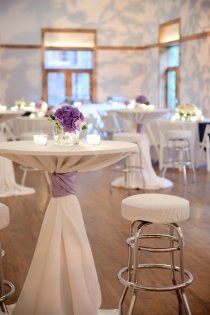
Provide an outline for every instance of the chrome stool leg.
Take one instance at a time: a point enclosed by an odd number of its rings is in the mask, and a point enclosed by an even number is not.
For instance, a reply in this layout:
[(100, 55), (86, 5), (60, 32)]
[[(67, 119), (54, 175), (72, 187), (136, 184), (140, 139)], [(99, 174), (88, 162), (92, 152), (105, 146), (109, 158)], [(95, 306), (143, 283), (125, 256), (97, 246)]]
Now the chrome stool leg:
[[(183, 234), (181, 228), (177, 225), (176, 224), (177, 228), (177, 233), (179, 234), (180, 244), (180, 267), (181, 281), (184, 282), (185, 280), (184, 263), (184, 257), (183, 250), (184, 246), (183, 239)], [(182, 288), (181, 291), (181, 295), (182, 299), (186, 314), (188, 315), (192, 315), (188, 302), (186, 295), (184, 291), (184, 288)], [(174, 225), (175, 227), (175, 224)]]
[[(128, 268), (127, 281), (129, 282), (131, 281), (132, 263), (132, 255), (131, 246), (128, 246)], [(118, 306), (119, 311), (119, 315), (123, 315), (123, 311), (122, 307), (126, 296), (128, 292), (128, 286), (125, 286), (121, 295)], [(130, 224), (130, 232), (129, 234), (132, 238), (134, 234), (134, 227), (136, 223), (136, 221)]]
[[(170, 231), (169, 235), (161, 234), (143, 234), (142, 231), (144, 226), (152, 224), (153, 223), (142, 221), (134, 221), (131, 226), (129, 239), (127, 239), (127, 243), (130, 248), (129, 252), (128, 267), (121, 269), (118, 273), (118, 280), (125, 286), (119, 304), (119, 314), (122, 315), (123, 302), (124, 302), (128, 289), (131, 289), (132, 295), (126, 315), (133, 315), (134, 308), (138, 290), (162, 292), (169, 291), (175, 291), (179, 302), (179, 315), (182, 315), (183, 307), (184, 307), (186, 315), (191, 315), (190, 309), (184, 290), (186, 286), (190, 285), (193, 280), (193, 276), (189, 271), (184, 269), (183, 252), (183, 237), (181, 229), (177, 224), (168, 224), (170, 227)], [(138, 271), (143, 268), (151, 268), (149, 269), (158, 268), (171, 271), (172, 285), (166, 286), (153, 286), (143, 285), (138, 278)], [(139, 254), (142, 250), (153, 252), (163, 252), (161, 253), (169, 252), (171, 256), (171, 265), (153, 263), (142, 264), (138, 262)], [(170, 240), (170, 247), (158, 248), (144, 246), (139, 242), (143, 239), (148, 239), (151, 238), (158, 238)], [(179, 251), (180, 259), (180, 267), (175, 265), (175, 259), (174, 255), (175, 251)], [(176, 277), (176, 273), (179, 272), (181, 276), (181, 282), (177, 284)], [(127, 279), (123, 278), (126, 273), (127, 275)], [(186, 274), (187, 279), (184, 278)], [(138, 223), (137, 227), (134, 226)]]
[[(171, 264), (172, 268), (171, 272), (172, 282), (174, 285), (177, 285), (176, 277), (175, 272), (176, 274), (175, 266), (175, 262), (174, 251), (171, 251)], [(177, 297), (179, 305), (179, 315), (181, 315), (183, 314), (182, 309), (182, 298), (180, 294), (180, 291), (178, 290), (176, 290)], [(174, 237), (174, 227), (172, 226), (170, 226), (170, 234), (173, 238)], [(170, 246), (173, 248), (175, 246), (174, 241), (173, 239), (170, 242)]]
[(25, 168), (24, 167), (23, 174), (21, 181), (21, 186), (24, 186), (27, 173), (27, 169)]
[[(1, 242), (0, 245), (0, 253), (1, 251), (0, 260), (0, 309), (1, 309), (3, 313), (8, 313), (7, 306), (6, 308), (5, 301), (13, 295), (15, 291), (15, 289), (14, 285), (10, 282), (6, 280), (3, 279), (3, 273), (2, 258), (3, 254), (2, 256)], [(8, 293), (4, 293), (4, 288), (7, 287), (9, 288), (9, 292)]]

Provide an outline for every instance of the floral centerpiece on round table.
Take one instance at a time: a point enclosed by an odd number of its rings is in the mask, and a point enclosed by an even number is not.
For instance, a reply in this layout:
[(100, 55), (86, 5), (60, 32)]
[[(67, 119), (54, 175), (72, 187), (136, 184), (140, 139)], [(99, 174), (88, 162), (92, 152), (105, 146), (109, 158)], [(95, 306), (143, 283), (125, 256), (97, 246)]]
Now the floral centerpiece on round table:
[(146, 96), (142, 95), (140, 95), (136, 97), (136, 99), (131, 101), (127, 106), (128, 109), (137, 109), (148, 110), (152, 110), (154, 109), (154, 105), (150, 104), (150, 103)]
[(86, 130), (87, 128), (86, 124), (85, 123), (85, 119), (83, 113), (79, 111), (79, 109), (73, 106), (69, 105), (65, 105), (63, 106), (58, 108), (54, 113), (49, 116), (49, 118), (54, 124), (54, 139), (56, 144), (66, 145), (73, 144), (78, 144), (79, 142), (79, 134), (82, 130)]
[(174, 116), (173, 115), (172, 120), (190, 121), (193, 121), (202, 120), (203, 118), (202, 112), (196, 105), (187, 103), (183, 103), (176, 107), (176, 112)]

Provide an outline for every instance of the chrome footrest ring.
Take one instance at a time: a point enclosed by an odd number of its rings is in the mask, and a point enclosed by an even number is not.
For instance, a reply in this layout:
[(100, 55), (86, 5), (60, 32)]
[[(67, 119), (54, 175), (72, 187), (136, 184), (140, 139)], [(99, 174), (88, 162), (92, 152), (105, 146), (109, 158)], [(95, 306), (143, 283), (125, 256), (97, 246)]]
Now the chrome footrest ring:
[[(138, 283), (134, 283), (125, 279), (124, 274), (128, 275), (129, 269), (128, 267), (127, 267), (120, 270), (117, 275), (118, 279), (124, 286), (132, 288), (137, 290), (154, 291), (160, 292), (167, 291), (172, 291), (184, 288), (191, 284), (193, 280), (193, 276), (192, 275), (188, 270), (184, 269), (184, 272), (187, 277), (187, 280), (179, 284), (164, 287), (146, 286)], [(161, 264), (139, 264), (137, 269), (150, 268), (157, 268), (169, 270), (173, 270), (173, 268), (171, 265)], [(175, 266), (174, 268), (176, 272), (180, 272), (180, 267)], [(133, 269), (133, 267), (131, 271), (132, 273)]]
[(11, 282), (7, 280), (3, 280), (3, 287), (7, 287), (9, 288), (9, 292), (4, 294), (0, 297), (0, 303), (3, 303), (15, 293), (15, 286)]
[[(153, 238), (163, 239), (175, 242), (176, 243), (178, 243), (177, 246), (172, 247), (156, 248), (145, 246), (143, 246), (139, 245), (138, 248), (139, 250), (143, 250), (153, 252), (169, 252), (176, 251), (180, 249), (179, 245), (179, 241), (178, 238), (175, 237), (170, 235), (164, 234), (142, 234), (139, 238), (139, 240), (144, 239), (155, 239)], [(135, 237), (128, 237), (126, 241), (127, 245), (133, 248), (134, 248), (135, 244), (134, 245), (135, 239)]]

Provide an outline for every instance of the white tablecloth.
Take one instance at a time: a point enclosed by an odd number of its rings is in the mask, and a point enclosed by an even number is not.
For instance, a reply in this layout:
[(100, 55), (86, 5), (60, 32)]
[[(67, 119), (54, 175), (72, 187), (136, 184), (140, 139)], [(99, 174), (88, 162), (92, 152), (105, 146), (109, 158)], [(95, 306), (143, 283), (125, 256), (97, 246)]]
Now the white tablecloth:
[[(75, 195), (71, 195), (64, 197), (52, 198), (47, 208), (37, 245), (31, 265), (24, 285), (13, 314), (20, 315), (97, 315), (101, 302), (101, 294), (95, 267), (78, 200)], [(76, 171), (83, 172), (95, 170), (110, 165), (127, 156), (131, 152), (137, 149), (135, 144), (120, 142), (104, 141), (98, 146), (91, 146), (84, 143), (78, 145), (65, 147), (61, 146), (56, 146), (50, 141), (47, 146), (42, 147), (34, 145), (32, 141), (21, 141), (19, 142), (5, 142), (0, 143), (0, 154), (16, 162), (32, 167), (34, 167), (51, 172), (63, 173)]]
[[(29, 194), (36, 192), (33, 188), (22, 186), (16, 183), (13, 164), (10, 160), (6, 159), (7, 158), (0, 157), (0, 196), (1, 198), (16, 195), (14, 196)], [(6, 111), (0, 113), (0, 123), (1, 121), (0, 130), (0, 141), (5, 141), (4, 130), (4, 123), (15, 118), (20, 115), (21, 115), (25, 112), (23, 111)]]
[(170, 110), (164, 109), (145, 110), (139, 109), (115, 109), (117, 110), (113, 110), (113, 112), (118, 114), (122, 117), (131, 121), (137, 124), (140, 124), (145, 125), (148, 123), (150, 123), (155, 120), (162, 118), (170, 113)]
[[(97, 131), (100, 132), (105, 131), (109, 132), (111, 128), (117, 131), (122, 130), (122, 122), (125, 126), (124, 120), (118, 124), (115, 118), (107, 119), (106, 120), (107, 114), (110, 110), (123, 108), (126, 106), (122, 104), (113, 104), (104, 103), (100, 104), (93, 104), (83, 105), (78, 108), (84, 115), (88, 124), (89, 132)], [(49, 137), (52, 138), (53, 132), (53, 127), (52, 123), (45, 117), (36, 117), (32, 118), (29, 116), (23, 116), (17, 118), (10, 123), (10, 127), (14, 135), (18, 138), (21, 134), (25, 133), (34, 132), (40, 132), (48, 134)]]
[[(139, 133), (139, 139), (138, 143), (140, 148), (140, 152), (142, 159), (142, 172), (144, 179), (144, 186), (142, 178), (141, 172), (133, 172), (129, 174), (129, 180), (128, 180), (130, 188), (142, 188), (154, 190), (162, 188), (167, 188), (173, 186), (172, 182), (165, 178), (157, 176), (152, 166), (151, 158), (150, 153), (149, 141), (146, 133), (144, 128), (146, 124), (155, 120), (159, 119), (164, 116), (167, 116), (170, 111), (163, 109), (152, 110), (128, 109), (122, 110), (114, 110), (114, 112), (127, 119), (130, 120), (138, 125), (141, 125), (141, 133)], [(119, 177), (112, 182), (113, 187), (126, 187), (125, 177)], [(136, 155), (130, 158), (130, 164), (134, 167), (139, 167), (139, 157)]]
[(25, 133), (34, 132), (46, 134), (48, 134), (48, 136), (52, 138), (53, 132), (53, 126), (52, 122), (49, 121), (47, 117), (36, 117), (32, 118), (29, 116), (22, 116), (17, 118), (10, 123), (10, 126), (14, 135), (18, 138), (19, 138), (21, 134)]
[(24, 114), (25, 111), (24, 110), (10, 111), (12, 110), (8, 110), (4, 111), (0, 111), (0, 124), (1, 122), (5, 122), (7, 121), (15, 118)]

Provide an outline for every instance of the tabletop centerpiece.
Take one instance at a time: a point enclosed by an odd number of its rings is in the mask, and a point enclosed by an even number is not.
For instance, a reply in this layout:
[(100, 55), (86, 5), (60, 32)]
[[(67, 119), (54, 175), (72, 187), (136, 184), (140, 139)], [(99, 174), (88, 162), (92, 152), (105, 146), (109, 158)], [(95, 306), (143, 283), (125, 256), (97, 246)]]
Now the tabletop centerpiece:
[(82, 112), (79, 111), (79, 109), (71, 105), (63, 105), (57, 109), (49, 116), (49, 120), (51, 120), (54, 124), (54, 140), (55, 144), (62, 145), (66, 145), (79, 144), (79, 136), (81, 131), (87, 129), (84, 116)]
[(176, 112), (174, 116), (173, 115), (172, 120), (177, 120), (182, 121), (191, 122), (199, 120), (203, 120), (203, 118), (204, 118), (201, 110), (194, 104), (187, 103), (183, 103), (176, 107)]
[(30, 103), (32, 102), (26, 100), (23, 98), (19, 100), (16, 100), (14, 106), (11, 107), (11, 110), (16, 111), (21, 109), (24, 110), (28, 109), (30, 107)]
[(137, 96), (135, 100), (131, 100), (131, 101), (127, 106), (128, 109), (135, 109), (148, 110), (152, 110), (154, 109), (154, 105), (150, 103), (146, 96), (142, 95), (138, 95), (140, 96)]

